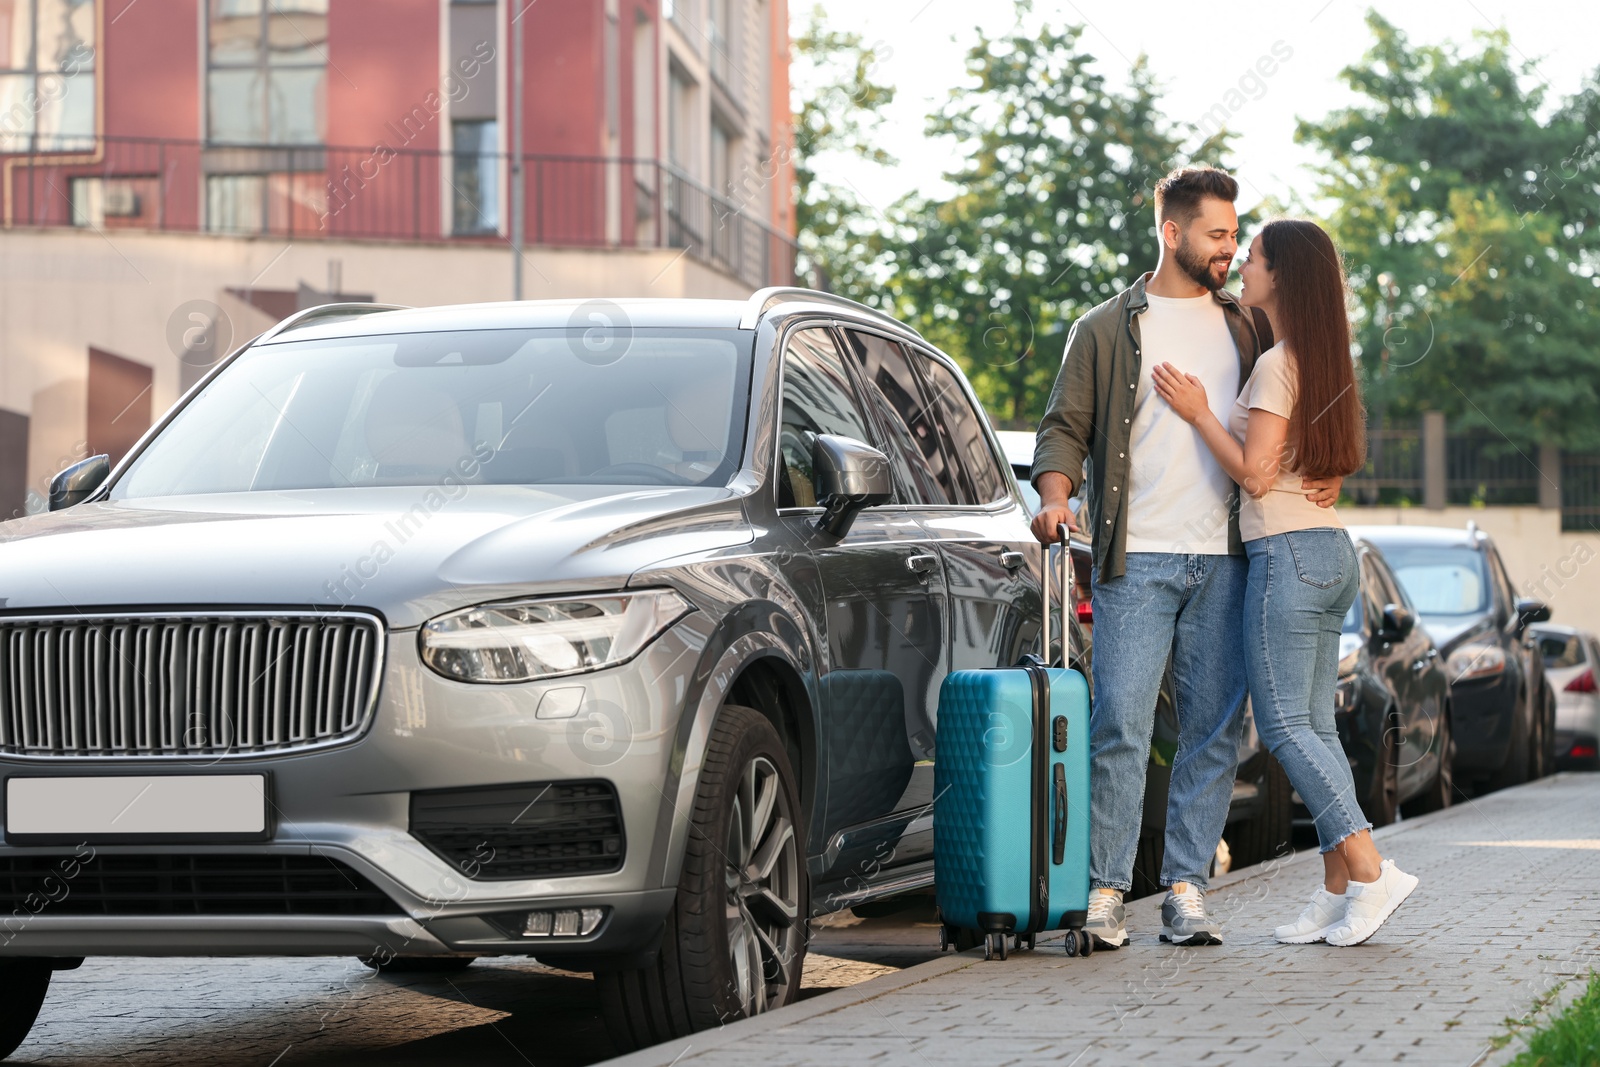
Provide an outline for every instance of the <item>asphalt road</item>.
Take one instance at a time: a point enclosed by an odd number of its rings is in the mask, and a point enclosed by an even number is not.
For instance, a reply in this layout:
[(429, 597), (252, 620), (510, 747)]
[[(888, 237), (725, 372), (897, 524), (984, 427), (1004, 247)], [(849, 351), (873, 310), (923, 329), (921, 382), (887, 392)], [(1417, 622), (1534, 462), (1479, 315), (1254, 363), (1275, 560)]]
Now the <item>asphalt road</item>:
[[(353, 959), (281, 958), (90, 959), (76, 971), (58, 972), (34, 1030), (7, 1064), (74, 1065), (233, 1065), (472, 1064), (481, 1067), (579, 1067), (614, 1056), (590, 976), (554, 970), (525, 959), (482, 959), (461, 973), (378, 976)], [(862, 920), (846, 912), (816, 920), (801, 996), (815, 995), (936, 957), (937, 935), (930, 904), (921, 904), (894, 916)]]

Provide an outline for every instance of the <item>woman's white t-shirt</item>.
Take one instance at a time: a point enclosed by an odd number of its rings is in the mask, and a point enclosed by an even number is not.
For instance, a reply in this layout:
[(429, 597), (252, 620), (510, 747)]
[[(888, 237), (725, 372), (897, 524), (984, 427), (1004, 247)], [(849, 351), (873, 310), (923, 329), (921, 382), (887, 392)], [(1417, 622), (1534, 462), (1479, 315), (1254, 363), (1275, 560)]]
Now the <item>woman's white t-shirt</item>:
[[(1334, 509), (1318, 507), (1308, 499), (1300, 475), (1290, 468), (1291, 457), (1286, 456), (1269, 491), (1258, 499), (1242, 488), (1240, 510), (1240, 534), (1243, 541), (1299, 530), (1344, 527)], [(1228, 426), (1230, 432), (1243, 446), (1251, 409), (1261, 410), (1292, 419), (1298, 388), (1296, 366), (1281, 342), (1261, 354), (1230, 412)]]

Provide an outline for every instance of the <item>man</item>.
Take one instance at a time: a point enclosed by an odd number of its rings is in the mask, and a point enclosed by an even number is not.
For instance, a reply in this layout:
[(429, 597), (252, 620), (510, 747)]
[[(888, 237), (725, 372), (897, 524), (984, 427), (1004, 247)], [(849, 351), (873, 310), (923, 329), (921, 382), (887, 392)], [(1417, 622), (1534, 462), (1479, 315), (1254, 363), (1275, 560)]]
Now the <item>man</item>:
[[(1085, 512), (1093, 540), (1094, 704), (1091, 720), (1091, 892), (1086, 930), (1104, 947), (1118, 947), (1127, 941), (1122, 895), (1128, 890), (1140, 831), (1146, 767), (1160, 685), (1170, 656), (1181, 739), (1172, 769), (1161, 883), (1170, 889), (1162, 905), (1162, 940), (1193, 945), (1221, 943), (1219, 927), (1205, 912), (1204, 889), (1230, 804), (1243, 718), (1242, 607), (1248, 569), (1238, 534), (1236, 488), (1192, 429), (1153, 391), (1152, 368), (1168, 361), (1202, 378), (1212, 407), (1224, 422), (1265, 341), (1252, 316), (1224, 288), (1237, 247), (1236, 181), (1215, 167), (1187, 167), (1169, 173), (1154, 189), (1161, 248), (1157, 269), (1076, 321), (1037, 439), (1032, 477), (1042, 502), (1032, 530), (1049, 544), (1060, 522), (1076, 528), (1067, 502), (1086, 472)], [(1329, 507), (1337, 496), (1342, 479), (1306, 484), (1318, 504)]]

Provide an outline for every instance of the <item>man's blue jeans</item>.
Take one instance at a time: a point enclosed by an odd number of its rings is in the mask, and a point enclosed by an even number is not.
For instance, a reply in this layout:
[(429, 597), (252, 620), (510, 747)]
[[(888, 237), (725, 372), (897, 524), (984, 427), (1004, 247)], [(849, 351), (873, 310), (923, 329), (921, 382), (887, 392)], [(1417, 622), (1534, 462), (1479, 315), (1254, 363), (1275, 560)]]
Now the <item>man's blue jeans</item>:
[(1168, 799), (1162, 883), (1186, 882), (1204, 887), (1229, 812), (1243, 724), (1242, 706), (1245, 692), (1242, 622), (1248, 567), (1245, 558), (1225, 555), (1128, 553), (1124, 576), (1102, 581), (1097, 570), (1093, 577), (1093, 705), (1091, 717), (1091, 884), (1128, 891), (1141, 827), (1146, 775), (1160, 685), (1170, 656), (1180, 734)]

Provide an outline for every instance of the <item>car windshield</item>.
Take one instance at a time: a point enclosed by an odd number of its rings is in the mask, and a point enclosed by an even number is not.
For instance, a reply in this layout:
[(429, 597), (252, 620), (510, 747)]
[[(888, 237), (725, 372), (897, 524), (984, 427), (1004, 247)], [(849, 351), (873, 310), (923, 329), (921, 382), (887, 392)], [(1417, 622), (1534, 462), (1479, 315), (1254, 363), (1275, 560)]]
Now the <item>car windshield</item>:
[(392, 485), (590, 483), (636, 485), (724, 485), (737, 468), (746, 410), (753, 333), (735, 330), (634, 330), (621, 355), (589, 347), (585, 336), (560, 329), (413, 333), (267, 344), (245, 350), (184, 406), (111, 489), (112, 499), (177, 495)]
[(1383, 551), (1391, 569), (1420, 614), (1432, 616), (1462, 616), (1478, 614), (1488, 610), (1488, 577), (1483, 554), (1469, 547), (1412, 545), (1385, 547)]

